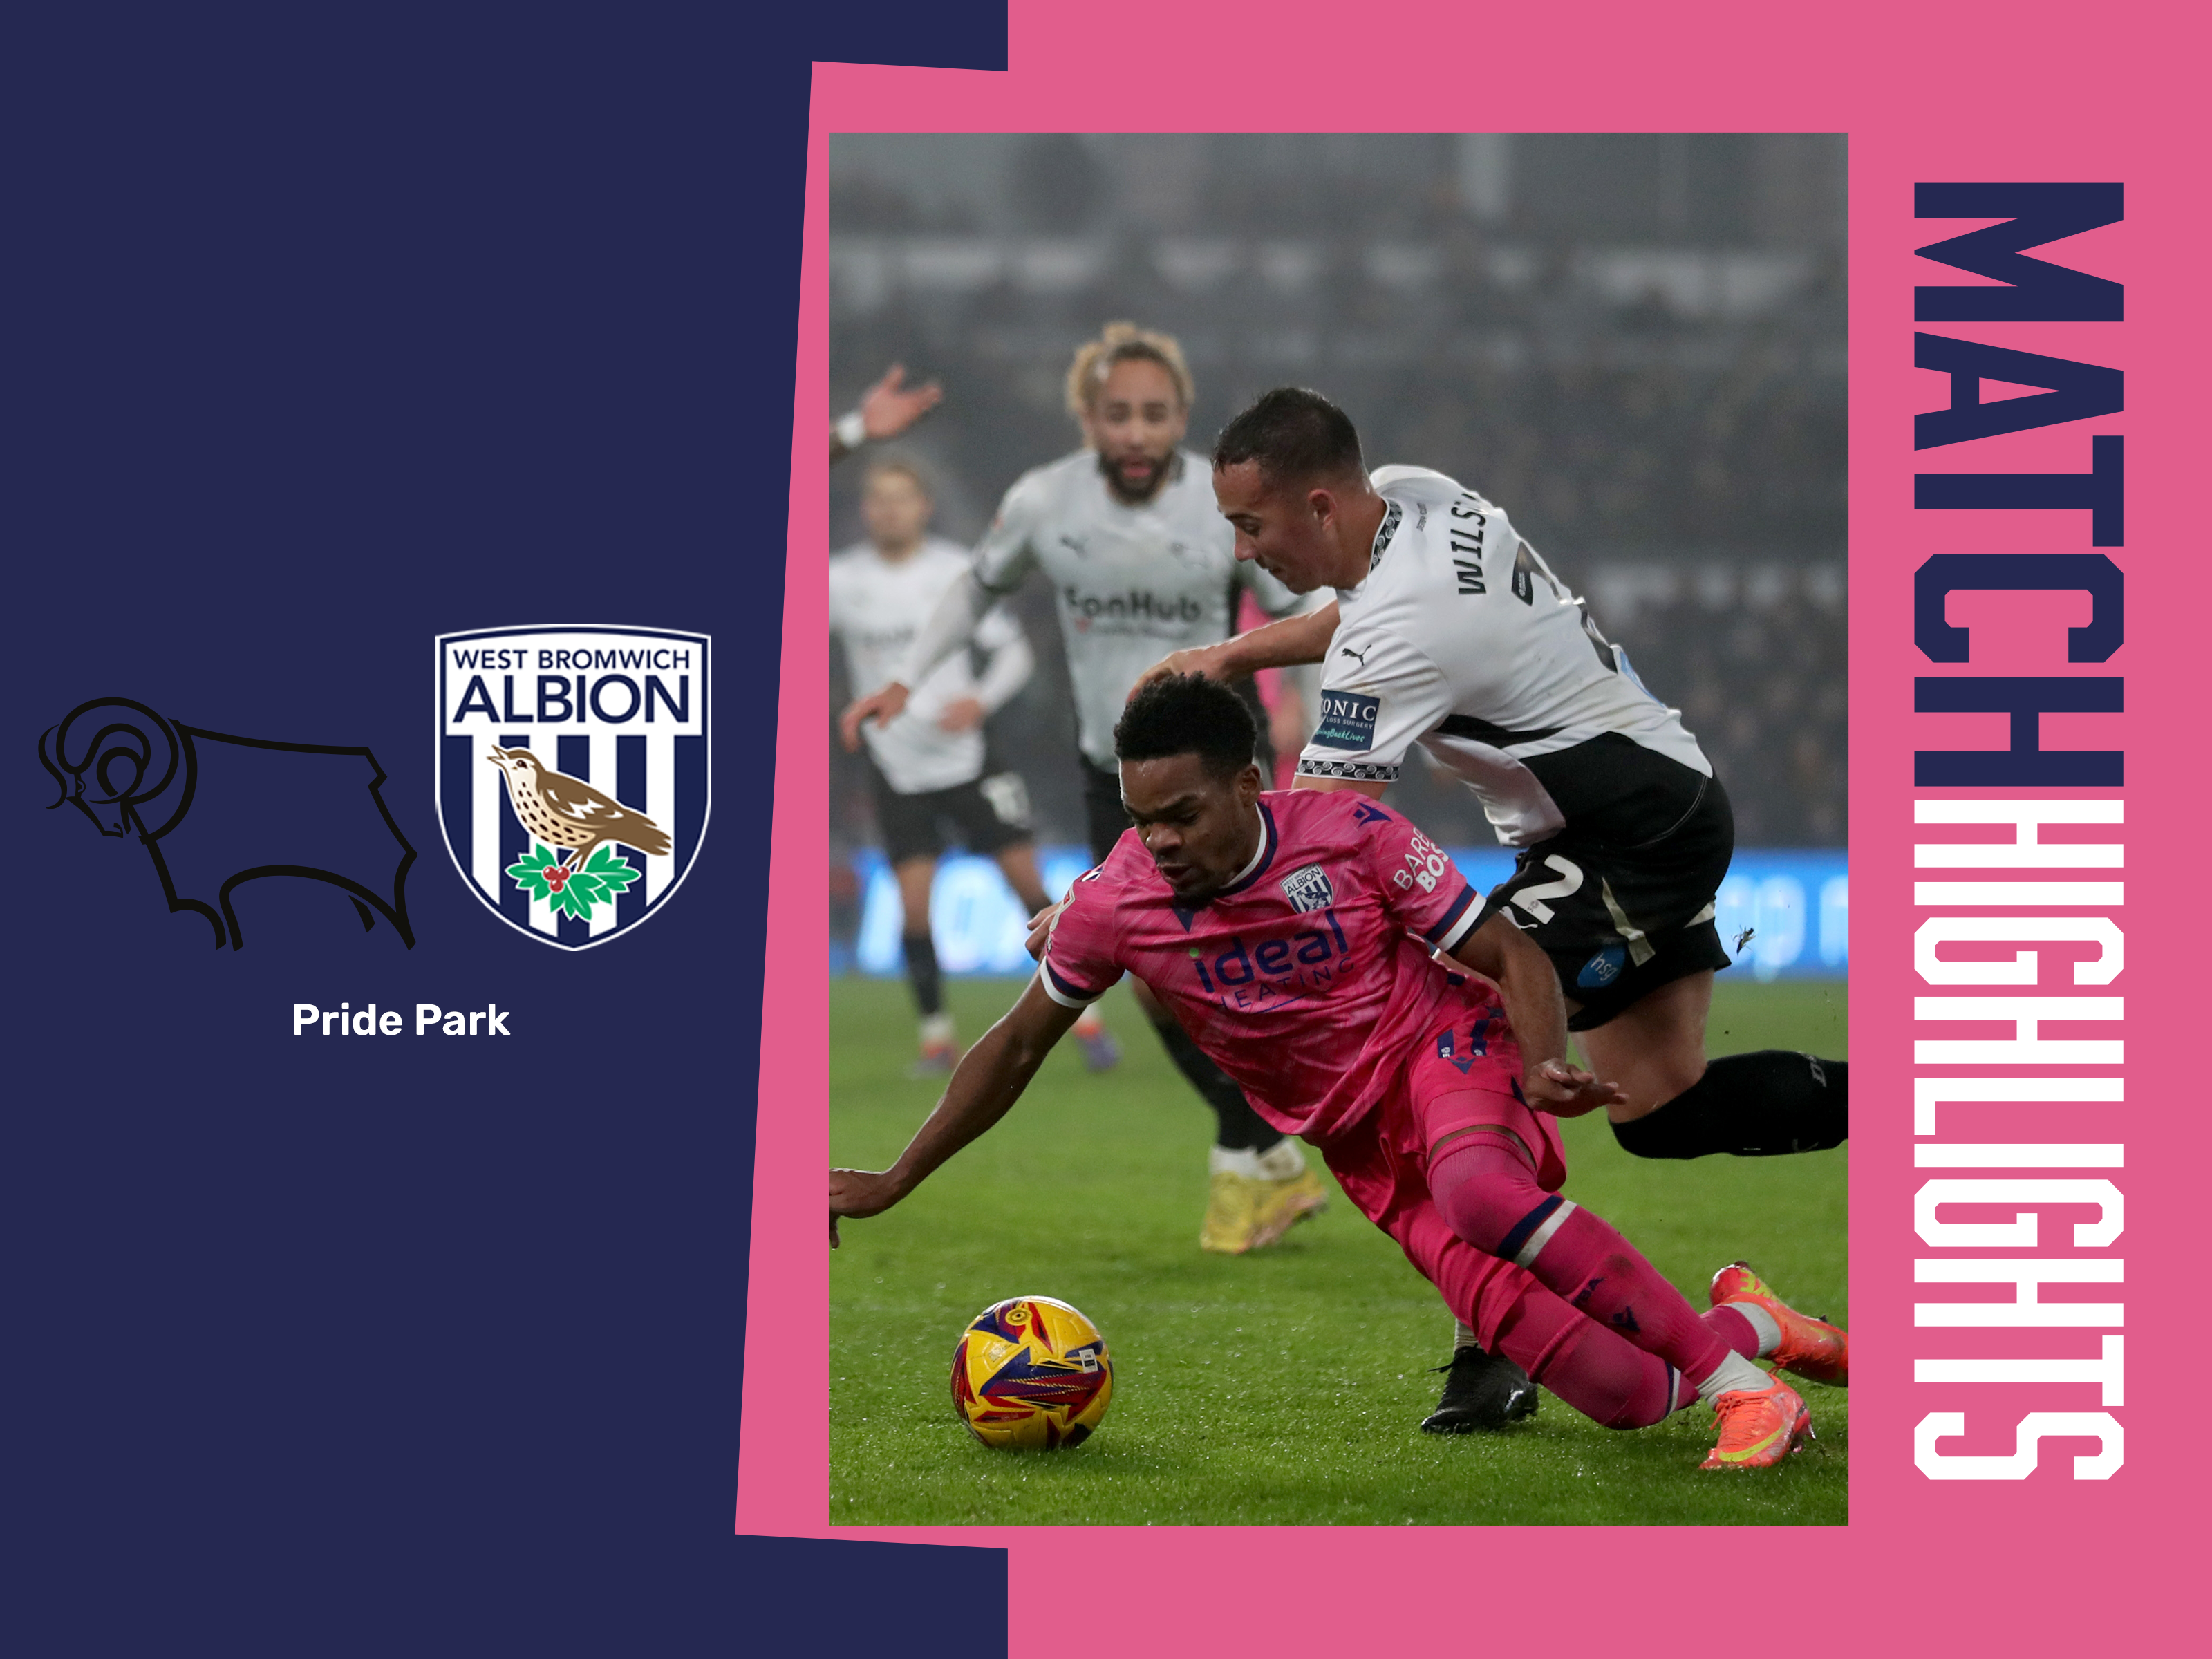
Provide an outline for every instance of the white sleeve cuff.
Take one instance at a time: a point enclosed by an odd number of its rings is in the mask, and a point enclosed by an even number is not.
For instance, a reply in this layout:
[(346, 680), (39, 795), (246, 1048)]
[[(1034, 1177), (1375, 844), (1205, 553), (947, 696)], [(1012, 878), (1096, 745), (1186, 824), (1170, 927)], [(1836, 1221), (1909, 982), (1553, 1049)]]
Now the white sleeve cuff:
[(1437, 942), (1436, 948), (1447, 954), (1453, 952), (1458, 943), (1462, 942), (1474, 929), (1485, 908), (1479, 896)]
[(1048, 955), (1046, 961), (1040, 964), (1037, 975), (1038, 981), (1049, 998), (1062, 1006), (1073, 1010), (1081, 1010), (1089, 1006), (1103, 993), (1080, 997), (1070, 994), (1060, 988), (1049, 967)]

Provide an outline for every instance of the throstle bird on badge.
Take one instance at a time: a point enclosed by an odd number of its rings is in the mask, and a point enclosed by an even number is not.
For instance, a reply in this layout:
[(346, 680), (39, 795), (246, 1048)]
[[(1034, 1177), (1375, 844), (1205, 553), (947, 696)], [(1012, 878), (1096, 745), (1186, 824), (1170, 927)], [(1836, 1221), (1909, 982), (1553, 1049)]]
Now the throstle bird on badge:
[(501, 769), (515, 816), (527, 832), (550, 846), (564, 849), (562, 863), (568, 867), (580, 867), (603, 842), (619, 842), (649, 856), (666, 856), (672, 846), (670, 836), (646, 815), (625, 806), (584, 781), (545, 767), (527, 749), (506, 750), (495, 745), (487, 760)]

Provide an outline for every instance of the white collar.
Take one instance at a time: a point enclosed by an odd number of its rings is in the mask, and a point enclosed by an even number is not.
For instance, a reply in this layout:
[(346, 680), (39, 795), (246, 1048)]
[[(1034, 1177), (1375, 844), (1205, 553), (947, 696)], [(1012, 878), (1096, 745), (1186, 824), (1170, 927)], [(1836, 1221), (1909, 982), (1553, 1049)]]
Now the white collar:
[(1267, 850), (1267, 823), (1255, 801), (1255, 811), (1259, 834), (1254, 854), (1243, 867), (1224, 884), (1224, 888), (1236, 886), (1253, 874), (1259, 866)]

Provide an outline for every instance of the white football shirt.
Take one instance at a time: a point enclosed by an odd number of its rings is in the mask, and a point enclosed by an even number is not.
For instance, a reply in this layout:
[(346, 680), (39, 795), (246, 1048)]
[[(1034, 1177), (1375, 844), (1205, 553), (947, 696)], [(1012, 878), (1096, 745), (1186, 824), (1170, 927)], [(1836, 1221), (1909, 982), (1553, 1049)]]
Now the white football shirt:
[[(973, 642), (990, 658), (982, 678), (974, 676), (967, 650), (946, 657), (914, 689), (908, 706), (895, 720), (869, 722), (861, 728), (872, 756), (895, 792), (908, 795), (952, 787), (980, 778), (985, 763), (985, 738), (980, 727), (953, 733), (937, 724), (945, 708), (965, 697), (976, 697), (993, 711), (1013, 695), (1029, 676), (1034, 659), (1018, 623), (1003, 606), (995, 606), (977, 623)], [(855, 696), (867, 696), (898, 676), (919, 629), (948, 589), (966, 578), (971, 564), (969, 551), (950, 540), (932, 537), (904, 560), (888, 560), (871, 544), (863, 543), (833, 556), (830, 562), (830, 628), (844, 647)]]
[(1559, 795), (1577, 802), (1606, 798), (1608, 771), (1619, 769), (1601, 739), (1612, 733), (1710, 778), (1712, 768), (1677, 714), (1646, 692), (1621, 653), (1587, 620), (1583, 604), (1519, 537), (1501, 509), (1447, 477), (1425, 469), (1390, 465), (1371, 475), (1386, 507), (1364, 581), (1337, 592), (1340, 621), (1324, 665), (1319, 724), (1297, 766), (1301, 775), (1385, 781), (1396, 778), (1408, 748), (1417, 741), (1473, 787), (1503, 843), (1526, 847), (1557, 833), (1568, 821)]
[(1219, 642), (1231, 633), (1238, 588), (1249, 588), (1267, 615), (1281, 617), (1298, 609), (1299, 599), (1262, 570), (1235, 560), (1233, 530), (1218, 511), (1208, 461), (1188, 452), (1177, 452), (1176, 471), (1150, 502), (1126, 504), (1112, 495), (1093, 451), (1087, 448), (1025, 474), (1012, 486), (975, 553), (975, 574), (986, 591), (1009, 593), (1035, 566), (1052, 580), (1077, 706), (1079, 747), (1094, 765), (1115, 769), (1112, 733), (1131, 688), (1144, 671), (1173, 651)]

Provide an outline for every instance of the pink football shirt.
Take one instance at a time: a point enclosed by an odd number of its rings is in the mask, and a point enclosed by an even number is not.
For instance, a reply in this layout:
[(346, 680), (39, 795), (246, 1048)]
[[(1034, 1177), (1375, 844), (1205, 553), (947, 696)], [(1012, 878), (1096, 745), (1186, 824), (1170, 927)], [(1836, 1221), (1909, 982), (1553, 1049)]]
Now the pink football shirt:
[(1263, 793), (1257, 805), (1261, 836), (1253, 863), (1219, 893), (1192, 909), (1180, 904), (1133, 830), (1124, 834), (1103, 864), (1073, 884), (1040, 970), (1045, 990), (1065, 1006), (1083, 1006), (1128, 971), (1173, 1011), (1198, 1046), (1240, 1085), (1262, 1115), (1282, 1130), (1322, 1140), (1358, 1120), (1383, 1097), (1409, 1052), (1432, 1024), (1480, 1011), (1504, 1018), (1490, 982), (1448, 972), (1431, 960), (1431, 947), (1452, 948), (1470, 931), (1483, 906), (1445, 854), (1404, 817), (1357, 793), (1304, 790)]

